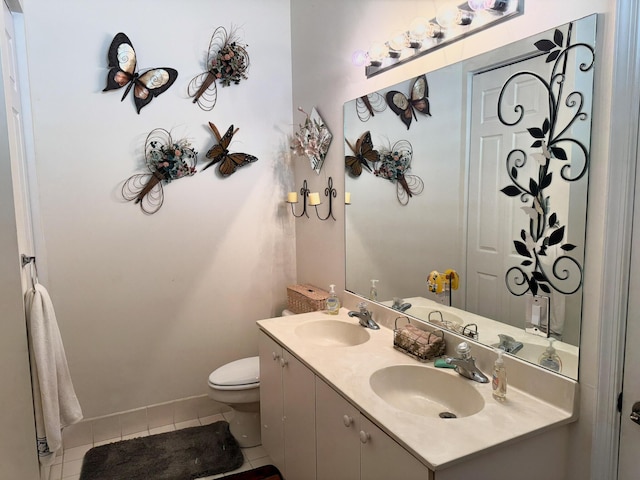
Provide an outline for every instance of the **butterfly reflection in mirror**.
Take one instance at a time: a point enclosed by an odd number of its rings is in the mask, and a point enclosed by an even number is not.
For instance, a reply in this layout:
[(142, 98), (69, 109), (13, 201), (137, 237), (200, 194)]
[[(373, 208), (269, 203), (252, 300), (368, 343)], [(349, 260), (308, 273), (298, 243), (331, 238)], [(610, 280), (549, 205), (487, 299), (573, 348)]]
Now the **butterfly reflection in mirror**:
[(123, 33), (118, 33), (114, 38), (108, 50), (108, 64), (110, 68), (107, 77), (107, 84), (103, 91), (107, 91), (119, 89), (127, 85), (121, 101), (125, 99), (130, 90), (133, 90), (134, 102), (139, 115), (141, 109), (151, 102), (153, 98), (165, 92), (176, 80), (178, 73), (175, 69), (166, 67), (153, 68), (140, 74), (136, 71), (137, 60), (135, 51), (129, 38)]
[(143, 174), (135, 174), (125, 181), (122, 188), (123, 199), (139, 204), (143, 212), (147, 214), (154, 214), (160, 209), (164, 200), (163, 184), (186, 176), (190, 176), (196, 173), (197, 153), (186, 139), (174, 141), (168, 131), (160, 128), (151, 131), (145, 140), (145, 163), (150, 172)]
[(365, 122), (376, 115), (374, 113), (380, 113), (387, 109), (387, 105), (385, 99), (379, 92), (374, 92), (360, 97), (356, 99), (356, 111), (360, 121)]
[(233, 84), (239, 84), (242, 79), (247, 79), (247, 72), (249, 65), (249, 56), (246, 49), (247, 45), (240, 43), (233, 29), (229, 35), (224, 27), (217, 27), (211, 38), (205, 61), (205, 67), (206, 71), (194, 77), (190, 82), (187, 89), (188, 94), (202, 110), (209, 111), (213, 109), (217, 100), (217, 90), (216, 81), (220, 82), (224, 87)]
[(355, 146), (345, 139), (346, 142), (352, 151), (354, 155), (345, 155), (345, 164), (350, 174), (355, 177), (360, 177), (362, 170), (365, 167), (368, 171), (373, 172), (370, 164), (374, 164), (379, 161), (379, 152), (373, 148), (370, 132), (366, 131), (356, 142)]
[(378, 167), (374, 172), (376, 176), (387, 179), (396, 184), (398, 201), (403, 205), (407, 205), (411, 196), (421, 194), (424, 189), (424, 183), (420, 177), (408, 173), (411, 165), (412, 155), (412, 147), (409, 141), (401, 140), (388, 149), (381, 150), (380, 155), (380, 163)]
[(244, 153), (229, 153), (228, 148), (233, 136), (237, 131), (232, 124), (222, 138), (217, 128), (213, 123), (209, 122), (210, 127), (216, 137), (217, 143), (207, 152), (206, 157), (213, 160), (203, 168), (203, 171), (215, 164), (219, 164), (218, 170), (221, 175), (226, 177), (234, 173), (236, 169), (249, 163), (257, 162), (258, 158), (252, 155)]
[(428, 98), (429, 92), (426, 76), (423, 74), (416, 78), (412, 83), (409, 94), (409, 98), (402, 93), (394, 90), (387, 92), (386, 97), (387, 103), (392, 110), (399, 116), (401, 120), (409, 129), (413, 119), (417, 120), (416, 111), (431, 117), (430, 106)]

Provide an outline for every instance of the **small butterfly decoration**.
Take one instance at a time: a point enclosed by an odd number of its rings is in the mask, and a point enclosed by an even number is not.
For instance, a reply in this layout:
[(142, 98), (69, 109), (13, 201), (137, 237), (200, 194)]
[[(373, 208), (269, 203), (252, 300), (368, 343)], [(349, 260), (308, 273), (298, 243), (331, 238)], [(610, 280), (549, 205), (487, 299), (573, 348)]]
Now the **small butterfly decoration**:
[(423, 74), (416, 78), (413, 82), (410, 89), (409, 98), (402, 93), (394, 90), (387, 92), (386, 97), (387, 104), (399, 116), (401, 120), (409, 129), (413, 119), (417, 120), (416, 110), (424, 115), (431, 116), (430, 110), (430, 106), (428, 98), (429, 92), (426, 76)]
[(379, 92), (373, 92), (373, 93), (362, 96), (356, 99), (356, 111), (360, 121), (365, 122), (376, 115), (374, 113), (380, 113), (386, 110), (387, 106), (385, 99)]
[(166, 67), (153, 68), (141, 73), (136, 72), (137, 58), (132, 43), (125, 33), (120, 32), (114, 37), (109, 48), (107, 56), (110, 69), (107, 75), (107, 84), (103, 91), (107, 91), (119, 89), (127, 85), (121, 100), (122, 102), (131, 90), (133, 90), (134, 102), (139, 115), (141, 109), (151, 102), (153, 98), (165, 92), (176, 80), (178, 73), (175, 69)]
[(211, 111), (215, 106), (217, 99), (217, 92), (216, 79), (224, 86), (239, 84), (242, 79), (247, 79), (247, 72), (249, 65), (249, 56), (246, 49), (247, 45), (240, 43), (234, 30), (229, 34), (224, 27), (217, 27), (211, 38), (205, 61), (205, 67), (206, 71), (195, 76), (190, 82), (187, 89), (188, 94), (203, 111)]
[(376, 176), (387, 179), (397, 184), (397, 197), (399, 202), (403, 205), (407, 205), (411, 197), (422, 193), (424, 189), (424, 183), (420, 177), (408, 173), (410, 166), (413, 152), (411, 143), (406, 140), (399, 140), (391, 148), (382, 150), (380, 154), (380, 163), (377, 169), (373, 172)]
[(366, 131), (356, 142), (355, 146), (345, 139), (346, 143), (352, 151), (354, 155), (345, 155), (345, 164), (350, 174), (355, 177), (359, 177), (362, 173), (362, 169), (365, 168), (372, 173), (372, 171), (370, 164), (374, 164), (380, 160), (378, 151), (373, 148), (370, 132)]
[(215, 164), (219, 163), (218, 170), (221, 175), (226, 177), (234, 173), (236, 169), (250, 163), (256, 162), (259, 158), (245, 153), (229, 153), (228, 148), (231, 141), (234, 135), (238, 130), (236, 127), (235, 131), (233, 125), (230, 126), (222, 138), (217, 128), (213, 123), (209, 122), (210, 127), (216, 137), (217, 143), (207, 152), (206, 157), (212, 160), (203, 169), (203, 171)]
[(187, 176), (195, 175), (196, 171), (197, 153), (186, 139), (174, 141), (168, 131), (164, 129), (158, 128), (150, 132), (145, 141), (145, 162), (150, 173), (132, 175), (122, 186), (122, 195), (125, 200), (138, 203), (145, 214), (154, 214), (160, 209), (164, 200), (163, 183), (169, 183), (174, 180)]

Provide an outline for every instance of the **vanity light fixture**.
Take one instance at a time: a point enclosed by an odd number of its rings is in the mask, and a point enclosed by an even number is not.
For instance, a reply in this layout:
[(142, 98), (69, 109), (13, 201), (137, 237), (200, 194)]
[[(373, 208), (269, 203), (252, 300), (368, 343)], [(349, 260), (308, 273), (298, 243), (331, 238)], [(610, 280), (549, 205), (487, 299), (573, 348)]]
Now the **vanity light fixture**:
[[(373, 43), (365, 55), (365, 75), (370, 77), (423, 55), (514, 17), (522, 14), (524, 10), (524, 0), (469, 0), (460, 4), (456, 2), (450, 3), (440, 8), (434, 18), (417, 17), (411, 23), (406, 31), (400, 31), (393, 33), (387, 41)], [(354, 61), (355, 56), (351, 58), (355, 66), (363, 61), (362, 54), (358, 55), (358, 62)]]

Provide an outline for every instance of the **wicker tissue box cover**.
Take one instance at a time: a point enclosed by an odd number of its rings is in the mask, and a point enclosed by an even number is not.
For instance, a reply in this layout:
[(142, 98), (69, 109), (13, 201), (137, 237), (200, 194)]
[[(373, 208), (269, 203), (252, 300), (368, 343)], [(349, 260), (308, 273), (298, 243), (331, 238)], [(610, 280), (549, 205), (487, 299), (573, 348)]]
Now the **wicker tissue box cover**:
[(306, 313), (326, 309), (326, 300), (329, 296), (329, 292), (308, 284), (299, 284), (297, 285), (292, 285), (287, 287), (288, 309), (296, 314), (301, 313)]

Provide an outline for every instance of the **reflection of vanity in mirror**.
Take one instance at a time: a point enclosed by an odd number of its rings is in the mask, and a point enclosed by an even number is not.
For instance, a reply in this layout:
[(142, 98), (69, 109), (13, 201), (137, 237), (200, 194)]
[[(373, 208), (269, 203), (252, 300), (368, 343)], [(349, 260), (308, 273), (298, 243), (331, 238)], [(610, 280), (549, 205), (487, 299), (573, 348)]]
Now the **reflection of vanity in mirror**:
[[(386, 108), (388, 91), (399, 91), (410, 100), (416, 77), (344, 104), (345, 140), (352, 145), (368, 131), (375, 149), (384, 151), (403, 139), (411, 144), (411, 164), (406, 174), (420, 178), (425, 189), (405, 203), (398, 201), (399, 184), (375, 175), (376, 163), (356, 177), (347, 172), (344, 190), (351, 193), (351, 203), (346, 210), (346, 290), (368, 298), (372, 279), (377, 279), (377, 299), (390, 306), (395, 298), (403, 299), (405, 314), (455, 330), (471, 323), (477, 325), (477, 341), (490, 346), (507, 345), (507, 351), (536, 364), (551, 341), (563, 363), (560, 373), (576, 379), (580, 333), (594, 55), (596, 15), (558, 27), (465, 61), (426, 74), (430, 117), (417, 111), (409, 126), (397, 114), (398, 109)], [(436, 294), (429, 292), (426, 277), (433, 271), (444, 272), (451, 268), (459, 274), (459, 288)], [(461, 327), (437, 321), (444, 318), (460, 321)], [(345, 155), (352, 155), (351, 148), (345, 144)]]

